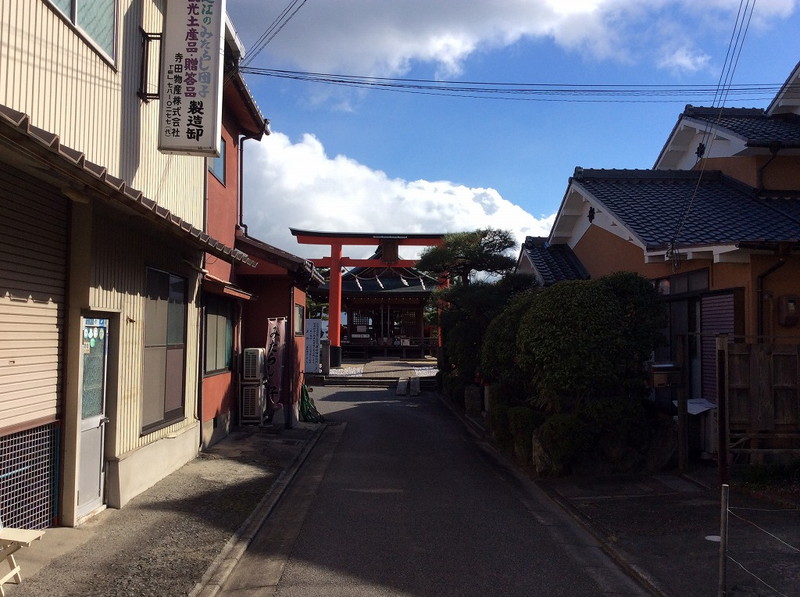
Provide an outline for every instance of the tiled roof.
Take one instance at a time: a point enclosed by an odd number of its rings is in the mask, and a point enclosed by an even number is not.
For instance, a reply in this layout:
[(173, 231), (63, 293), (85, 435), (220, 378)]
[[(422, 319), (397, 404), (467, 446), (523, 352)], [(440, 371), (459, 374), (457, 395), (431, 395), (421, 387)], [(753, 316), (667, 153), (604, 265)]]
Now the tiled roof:
[(310, 261), (240, 232), (236, 233), (235, 245), (243, 247), (252, 255), (265, 262), (275, 264), (293, 274), (298, 274), (314, 286), (319, 286), (324, 280), (319, 272)]
[(749, 146), (769, 146), (773, 144), (779, 144), (785, 146), (800, 146), (800, 116), (793, 114), (783, 114), (771, 116), (761, 109), (735, 108), (718, 108), (696, 107), (688, 105), (683, 113), (685, 117), (702, 121), (712, 126), (723, 128), (744, 139)]
[(544, 286), (548, 286), (561, 281), (579, 279), (588, 279), (589, 275), (572, 250), (568, 245), (552, 245), (543, 237), (535, 237), (527, 236), (523, 246), (523, 250), (532, 264), (535, 270), (540, 277)]
[(342, 280), (342, 294), (362, 295), (367, 294), (396, 295), (425, 295), (429, 294), (438, 287), (437, 280), (413, 268), (358, 268), (343, 274)]
[(247, 254), (226, 245), (159, 205), (140, 191), (129, 186), (125, 181), (110, 174), (105, 167), (90, 162), (82, 152), (62, 144), (58, 135), (31, 125), (28, 115), (0, 104), (0, 139), (7, 139), (9, 147), (18, 152), (23, 152), (34, 160), (47, 166), (51, 170), (94, 190), (99, 196), (108, 197), (113, 205), (128, 208), (139, 214), (152, 224), (161, 227), (207, 252), (230, 262), (240, 262), (252, 266), (258, 265)]
[(710, 245), (743, 242), (761, 242), (770, 243), (800, 240), (800, 193), (773, 198), (757, 196), (756, 190), (718, 172), (641, 170), (591, 170), (577, 168), (573, 180), (603, 206), (610, 215), (635, 234), (646, 247), (654, 249), (666, 247), (673, 239), (684, 245)]

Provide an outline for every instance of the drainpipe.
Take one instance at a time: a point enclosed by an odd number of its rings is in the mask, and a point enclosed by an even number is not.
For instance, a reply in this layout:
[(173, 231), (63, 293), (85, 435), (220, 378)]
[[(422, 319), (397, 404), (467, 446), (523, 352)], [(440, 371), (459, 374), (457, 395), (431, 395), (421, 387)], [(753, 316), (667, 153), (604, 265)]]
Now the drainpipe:
[(242, 135), (239, 136), (238, 151), (238, 179), (237, 183), (238, 205), (239, 214), (238, 223), (239, 227), (243, 232), (246, 238), (248, 235), (247, 227), (244, 223), (243, 218), (243, 169), (243, 162), (244, 156), (243, 149), (244, 141), (249, 137)]
[(764, 282), (766, 278), (785, 264), (785, 258), (779, 257), (777, 262), (757, 276), (757, 325), (758, 323), (757, 336), (759, 341), (763, 341), (765, 323), (764, 302)]
[[(243, 146), (245, 140), (256, 138), (256, 135), (244, 135), (240, 134), (238, 146), (238, 182), (237, 189), (239, 214), (238, 225), (246, 237), (248, 236), (247, 224), (244, 224), (243, 204), (244, 192), (243, 194), (244, 158)], [(271, 134), (269, 126), (269, 119), (264, 119), (261, 135), (267, 135)]]
[(769, 148), (771, 156), (767, 162), (762, 166), (758, 169), (757, 176), (757, 187), (759, 191), (764, 191), (764, 173), (767, 168), (775, 159), (782, 146), (778, 143), (772, 143)]
[[(197, 396), (197, 418), (200, 424), (200, 450), (204, 450), (203, 405), (204, 391), (203, 387), (205, 359), (205, 305), (203, 300), (202, 287), (203, 273), (198, 273), (198, 295), (200, 298), (200, 305), (197, 326), (198, 356), (198, 362), (197, 381), (198, 385)], [(208, 165), (207, 158), (204, 159), (203, 210), (203, 231), (208, 233), (208, 209), (209, 197), (208, 174)], [(201, 260), (201, 272), (206, 270), (206, 253), (202, 251)]]

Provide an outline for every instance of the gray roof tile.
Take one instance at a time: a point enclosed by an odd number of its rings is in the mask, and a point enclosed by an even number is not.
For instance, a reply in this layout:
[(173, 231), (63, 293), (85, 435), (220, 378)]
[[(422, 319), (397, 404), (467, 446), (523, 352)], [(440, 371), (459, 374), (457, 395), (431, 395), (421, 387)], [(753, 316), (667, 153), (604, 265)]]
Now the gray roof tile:
[(568, 245), (551, 245), (545, 237), (535, 237), (527, 236), (522, 248), (531, 262), (536, 272), (541, 276), (543, 285), (548, 286), (564, 280), (588, 279), (589, 275), (572, 250)]
[(718, 172), (633, 170), (598, 170), (576, 169), (573, 181), (582, 187), (603, 206), (616, 219), (631, 230), (649, 248), (667, 247), (673, 239), (684, 245), (708, 245), (744, 242), (797, 242), (800, 238), (800, 191), (795, 195), (787, 195), (777, 198), (759, 197), (756, 190)]
[(746, 140), (747, 144), (753, 146), (769, 146), (773, 144), (788, 146), (800, 145), (800, 116), (793, 114), (768, 115), (763, 109), (737, 108), (718, 108), (696, 107), (688, 105), (684, 112), (684, 116), (705, 122), (710, 125), (726, 129)]

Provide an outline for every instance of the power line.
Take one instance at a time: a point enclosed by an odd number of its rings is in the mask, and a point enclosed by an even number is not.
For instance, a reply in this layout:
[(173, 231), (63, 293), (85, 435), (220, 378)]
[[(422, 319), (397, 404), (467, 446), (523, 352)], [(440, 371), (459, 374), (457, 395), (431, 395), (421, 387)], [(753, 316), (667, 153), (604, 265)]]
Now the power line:
[[(378, 77), (247, 67), (242, 67), (240, 72), (252, 75), (355, 88), (432, 95), (501, 100), (584, 102), (678, 102), (703, 101), (710, 98), (716, 102), (720, 89), (719, 85), (640, 85), (537, 83), (460, 81), (442, 81), (422, 79)], [(728, 97), (751, 101), (771, 99), (783, 84), (743, 84), (739, 85), (728, 85)]]
[[(712, 106), (719, 109), (713, 126), (718, 126), (723, 114), (725, 103), (729, 100), (733, 86), (733, 77), (736, 70), (755, 6), (757, 0), (740, 0), (738, 13), (726, 54), (725, 63), (722, 70)], [(668, 254), (673, 258), (673, 269), (678, 269), (680, 265), (680, 254), (678, 248), (678, 238), (682, 232), (701, 185), (707, 162), (703, 161), (701, 165), (700, 172), (692, 194), (684, 209), (676, 229), (671, 240)], [(712, 128), (711, 122), (707, 120), (697, 151), (698, 161), (707, 153), (710, 155), (714, 139), (711, 134)]]
[(242, 62), (241, 67), (253, 61), (258, 55), (274, 38), (298, 12), (305, 4), (307, 0), (291, 0), (290, 2), (254, 43), (250, 52)]

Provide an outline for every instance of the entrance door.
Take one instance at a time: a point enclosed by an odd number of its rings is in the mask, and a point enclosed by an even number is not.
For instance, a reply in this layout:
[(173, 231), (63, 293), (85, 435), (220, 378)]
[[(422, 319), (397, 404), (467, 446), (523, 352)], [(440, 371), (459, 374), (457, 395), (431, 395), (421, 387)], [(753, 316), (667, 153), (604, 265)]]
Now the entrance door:
[(105, 463), (104, 458), (104, 428), (108, 420), (105, 416), (107, 356), (109, 320), (104, 318), (83, 318), (83, 350), (81, 396), (81, 423), (78, 492), (78, 517), (84, 516), (103, 504)]

